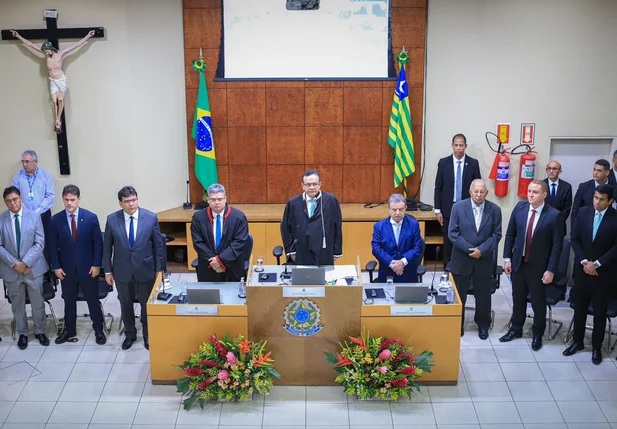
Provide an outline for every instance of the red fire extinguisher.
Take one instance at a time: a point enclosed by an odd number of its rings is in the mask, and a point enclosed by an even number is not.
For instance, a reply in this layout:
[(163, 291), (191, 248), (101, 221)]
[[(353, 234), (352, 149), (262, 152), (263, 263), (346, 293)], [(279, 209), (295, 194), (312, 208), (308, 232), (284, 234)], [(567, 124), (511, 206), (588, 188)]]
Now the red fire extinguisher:
[(508, 192), (509, 173), (510, 165), (510, 159), (507, 154), (508, 150), (506, 149), (496, 156), (495, 162), (496, 166), (495, 183), (495, 195), (498, 197), (505, 197)]
[(522, 198), (527, 198), (527, 192), (529, 184), (534, 180), (535, 174), (535, 168), (536, 152), (534, 151), (534, 147), (527, 146), (527, 152), (521, 155), (520, 170), (519, 180), (518, 187), (518, 196)]

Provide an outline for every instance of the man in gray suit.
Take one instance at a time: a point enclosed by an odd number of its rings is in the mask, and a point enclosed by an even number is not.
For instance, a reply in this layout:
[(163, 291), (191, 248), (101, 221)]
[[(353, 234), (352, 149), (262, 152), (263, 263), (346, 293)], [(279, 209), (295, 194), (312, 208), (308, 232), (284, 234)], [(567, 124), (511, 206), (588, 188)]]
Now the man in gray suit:
[(147, 301), (152, 289), (157, 272), (163, 272), (164, 245), (156, 214), (143, 208), (139, 208), (137, 191), (132, 186), (125, 186), (117, 193), (121, 210), (108, 215), (105, 230), (103, 257), (103, 266), (107, 283), (111, 286), (115, 281), (121, 306), (122, 318), (125, 328), (126, 337), (122, 344), (123, 351), (129, 349), (136, 340), (136, 332), (133, 300), (137, 296), (141, 309), (141, 319), (145, 348), (149, 349), (147, 318)]
[[(479, 339), (487, 340), (491, 321), (491, 278), (494, 272), (493, 255), (502, 236), (502, 215), (499, 206), (485, 199), (488, 193), (486, 185), (482, 179), (475, 179), (472, 183), (470, 189), (470, 198), (455, 203), (452, 210), (449, 228), (449, 237), (453, 245), (453, 250), (449, 268), (452, 274), (462, 301), (463, 322), (464, 324), (465, 304), (470, 283), (473, 282), (476, 303), (475, 312), (475, 321), (479, 329)], [(461, 328), (461, 337), (464, 333), (463, 326)]]
[(16, 322), (16, 329), (19, 334), (18, 347), (23, 350), (28, 346), (28, 328), (26, 310), (26, 291), (30, 299), (34, 324), (35, 338), (44, 346), (49, 346), (49, 340), (44, 332), (46, 321), (44, 302), (42, 295), (43, 275), (49, 270), (43, 254), (45, 239), (41, 217), (36, 213), (30, 211), (22, 205), (22, 198), (18, 188), (12, 186), (5, 189), (3, 193), (3, 198), (8, 210), (0, 214), (0, 275), (3, 279), (11, 302), (13, 314)]

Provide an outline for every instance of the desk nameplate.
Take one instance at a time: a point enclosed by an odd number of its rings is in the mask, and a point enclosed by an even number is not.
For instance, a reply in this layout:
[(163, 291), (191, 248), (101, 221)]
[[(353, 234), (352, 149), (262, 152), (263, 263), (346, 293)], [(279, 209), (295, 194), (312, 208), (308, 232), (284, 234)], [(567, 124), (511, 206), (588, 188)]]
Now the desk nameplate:
[(390, 316), (433, 316), (433, 307), (430, 305), (415, 305), (417, 306), (409, 305), (395, 305), (390, 307)]
[(218, 305), (176, 305), (176, 315), (191, 316), (199, 316), (201, 315), (214, 316), (218, 315)]
[(283, 287), (283, 297), (286, 298), (301, 298), (299, 297), (325, 298), (326, 292), (325, 287)]

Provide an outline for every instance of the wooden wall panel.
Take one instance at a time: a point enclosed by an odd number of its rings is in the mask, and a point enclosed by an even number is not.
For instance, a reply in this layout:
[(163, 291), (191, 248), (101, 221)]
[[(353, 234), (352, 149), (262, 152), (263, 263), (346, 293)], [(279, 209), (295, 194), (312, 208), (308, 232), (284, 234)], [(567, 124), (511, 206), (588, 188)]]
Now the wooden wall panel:
[[(214, 82), (219, 56), (222, 12), (220, 0), (184, 0), (184, 24), (186, 100), (191, 201), (201, 200), (203, 190), (194, 174), (194, 142), (190, 136), (199, 80), (198, 73), (191, 68), (191, 61), (199, 56), (199, 47), (203, 49), (220, 181), (228, 190), (228, 202), (233, 203), (284, 203), (291, 196), (301, 192), (300, 177), (303, 171), (313, 168), (320, 171), (324, 191), (335, 193), (341, 202), (375, 202), (384, 200), (393, 192), (402, 192), (393, 186), (393, 150), (387, 143), (389, 122), (396, 81), (272, 81)], [(396, 54), (404, 45), (412, 59), (406, 68), (409, 88), (416, 162), (416, 173), (408, 181), (408, 193), (414, 195), (420, 182), (422, 153), (423, 96), (425, 64), (427, 0), (392, 0), (392, 24), (393, 48)]]

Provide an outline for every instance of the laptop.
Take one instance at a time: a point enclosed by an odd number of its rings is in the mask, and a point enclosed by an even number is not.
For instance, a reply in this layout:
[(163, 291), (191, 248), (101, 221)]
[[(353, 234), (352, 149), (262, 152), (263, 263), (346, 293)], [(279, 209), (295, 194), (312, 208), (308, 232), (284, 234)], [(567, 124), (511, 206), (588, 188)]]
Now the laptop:
[(294, 285), (316, 285), (320, 286), (325, 284), (325, 277), (326, 267), (294, 267), (292, 271), (291, 284)]
[(187, 287), (187, 304), (221, 304), (220, 295), (220, 289), (213, 289), (195, 288)]
[(394, 301), (398, 303), (426, 303), (428, 299), (428, 286), (420, 283), (411, 284), (403, 285), (396, 285), (394, 293)]

